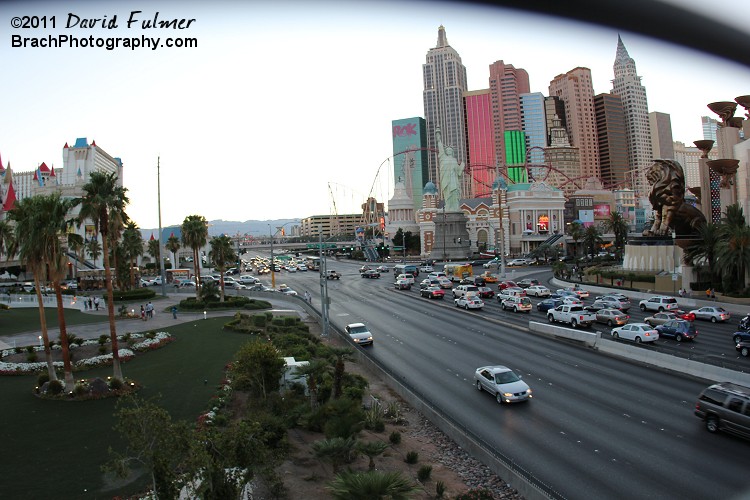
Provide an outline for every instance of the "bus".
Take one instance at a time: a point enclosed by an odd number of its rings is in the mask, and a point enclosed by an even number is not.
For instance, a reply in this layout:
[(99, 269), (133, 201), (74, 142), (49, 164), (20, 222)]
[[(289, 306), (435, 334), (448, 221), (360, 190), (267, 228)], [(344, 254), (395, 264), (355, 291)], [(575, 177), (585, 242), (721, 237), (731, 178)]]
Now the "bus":
[(166, 269), (166, 284), (176, 284), (181, 282), (185, 280), (189, 280), (193, 272), (189, 269), (185, 268), (183, 269)]
[(450, 263), (444, 265), (443, 269), (447, 277), (452, 281), (456, 282), (473, 275), (473, 269), (471, 264), (459, 263)]
[(416, 278), (419, 274), (417, 266), (412, 264), (396, 264), (394, 267), (394, 276), (398, 276), (400, 274), (411, 274)]

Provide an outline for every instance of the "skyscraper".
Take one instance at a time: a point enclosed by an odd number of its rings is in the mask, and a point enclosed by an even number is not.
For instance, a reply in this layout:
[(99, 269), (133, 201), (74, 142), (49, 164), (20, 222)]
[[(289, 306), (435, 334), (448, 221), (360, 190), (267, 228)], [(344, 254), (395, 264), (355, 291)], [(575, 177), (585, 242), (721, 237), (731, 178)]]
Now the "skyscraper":
[(613, 66), (614, 74), (612, 93), (621, 97), (625, 114), (626, 132), (630, 168), (635, 171), (633, 176), (634, 186), (637, 198), (642, 198), (648, 195), (648, 186), (645, 176), (645, 172), (652, 163), (653, 157), (646, 91), (645, 87), (641, 84), (641, 79), (637, 74), (635, 62), (629, 55), (619, 35), (615, 61)]
[(424, 186), (429, 179), (428, 170), (428, 153), (425, 149), (427, 144), (425, 120), (419, 116), (411, 118), (392, 121), (392, 132), (394, 179), (394, 184), (402, 183), (406, 194), (413, 200), (414, 210), (420, 209), (422, 202), (422, 191)]
[(576, 177), (599, 177), (599, 151), (597, 142), (595, 117), (593, 100), (594, 94), (590, 68), (578, 67), (566, 73), (556, 76), (549, 84), (549, 94), (561, 99), (564, 104), (565, 112), (565, 128), (572, 146), (578, 148), (580, 156), (580, 169)]
[[(543, 148), (548, 145), (547, 130), (547, 126), (545, 114), (545, 98), (541, 92), (520, 94), (520, 98), (522, 118), (522, 126), (525, 136), (527, 153), (526, 158), (531, 165), (539, 165), (544, 164), (544, 153)], [(532, 166), (532, 177), (536, 177)]]
[[(457, 51), (448, 44), (445, 28), (441, 25), (438, 30), (437, 46), (428, 51), (423, 69), (423, 94), (424, 114), (426, 122), (427, 144), (431, 151), (436, 150), (435, 129), (440, 128), (444, 145), (452, 147), (457, 161), (466, 165), (467, 152), (464, 122), (465, 117), (463, 95), (467, 88), (466, 70)], [(439, 184), (439, 176), (437, 170), (437, 154), (430, 152), (428, 156), (429, 176), (433, 183)]]
[(505, 64), (501, 59), (489, 65), (489, 80), (495, 142), (495, 158), (502, 165), (507, 165), (507, 146), (505, 142), (506, 137), (505, 131), (522, 131), (522, 122), (520, 98), (520, 94), (529, 93), (530, 89), (528, 73), (524, 69), (516, 68), (511, 64)]
[(703, 134), (703, 140), (712, 140), (716, 143), (717, 138), (717, 134), (718, 122), (717, 120), (707, 116), (702, 116), (701, 118)]
[(628, 160), (624, 112), (620, 96), (614, 94), (602, 93), (594, 97), (594, 103), (596, 118), (597, 134), (600, 157), (600, 172), (602, 184), (606, 187), (612, 189), (617, 187), (622, 188), (625, 183), (629, 181), (627, 173), (629, 169)]
[(496, 178), (495, 167), (495, 157), (493, 129), (489, 88), (483, 90), (465, 92), (466, 129), (468, 153), (468, 170), (470, 174), (470, 191), (465, 194), (471, 198), (484, 197), (490, 195), (492, 190), (492, 184)]
[(653, 158), (666, 159), (674, 159), (675, 157), (671, 126), (671, 119), (669, 114), (654, 111), (648, 114), (650, 125), (652, 144), (652, 154)]

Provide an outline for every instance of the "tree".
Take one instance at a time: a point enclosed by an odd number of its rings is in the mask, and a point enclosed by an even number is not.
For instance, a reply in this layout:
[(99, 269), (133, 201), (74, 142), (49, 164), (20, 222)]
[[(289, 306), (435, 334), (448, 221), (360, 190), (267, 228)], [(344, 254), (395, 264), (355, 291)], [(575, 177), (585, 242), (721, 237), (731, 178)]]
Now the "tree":
[(709, 273), (709, 281), (713, 283), (716, 270), (716, 252), (717, 244), (721, 237), (719, 225), (710, 222), (698, 227), (697, 242), (686, 249), (685, 261), (698, 268), (707, 268)]
[(746, 223), (742, 208), (737, 204), (728, 206), (719, 231), (719, 237), (715, 247), (717, 267), (716, 271), (722, 278), (722, 287), (724, 291), (734, 290), (741, 291), (745, 289), (745, 277), (746, 271), (750, 266), (750, 228)]
[(215, 268), (219, 270), (220, 274), (220, 301), (224, 302), (225, 295), (224, 274), (229, 264), (235, 264), (237, 257), (232, 246), (232, 240), (227, 235), (220, 235), (212, 238), (210, 242), (211, 249), (209, 255)]
[(73, 252), (78, 260), (82, 262), (86, 259), (83, 253), (85, 250), (85, 244), (83, 236), (79, 234), (70, 231), (67, 235), (67, 244), (69, 251)]
[(52, 360), (41, 288), (42, 281), (48, 279), (52, 280), (57, 300), (58, 319), (60, 323), (60, 337), (63, 354), (66, 386), (71, 387), (74, 383), (70, 361), (60, 283), (67, 270), (67, 260), (61, 240), (67, 231), (67, 215), (75, 203), (71, 200), (61, 198), (59, 194), (23, 198), (17, 202), (15, 208), (11, 210), (9, 216), (15, 223), (14, 239), (21, 259), (33, 273), (40, 316), (40, 323), (45, 353), (50, 380), (57, 380)]
[(345, 369), (345, 362), (352, 359), (353, 350), (348, 347), (330, 347), (331, 354), (335, 357), (333, 381), (333, 393), (332, 395), (333, 399), (339, 399), (342, 393), (342, 386)]
[(583, 239), (584, 233), (584, 228), (582, 224), (577, 221), (573, 221), (569, 226), (568, 233), (574, 241), (575, 247), (574, 255), (578, 260), (579, 252), (579, 241)]
[[(112, 266), (116, 271), (118, 268), (118, 244), (125, 228), (129, 222), (129, 218), (124, 210), (114, 210), (110, 213), (108, 233), (109, 239), (109, 246), (111, 253), (111, 258)], [(118, 288), (122, 288), (122, 283), (119, 278), (119, 272), (118, 274)]]
[(341, 437), (333, 437), (335, 438), (326, 439), (313, 443), (312, 447), (316, 457), (329, 462), (335, 475), (338, 471), (339, 466), (351, 462), (356, 453), (355, 449), (356, 439), (352, 437), (345, 438)]
[(106, 174), (95, 170), (90, 176), (89, 180), (83, 187), (84, 194), (81, 200), (81, 209), (79, 215), (79, 225), (90, 219), (93, 223), (96, 233), (102, 235), (102, 249), (104, 257), (105, 279), (107, 294), (107, 304), (113, 360), (113, 370), (115, 378), (122, 380), (122, 375), (115, 321), (112, 278), (109, 260), (109, 232), (110, 226), (109, 219), (113, 216), (127, 221), (127, 216), (122, 215), (129, 200), (126, 194), (128, 189), (118, 185), (117, 178), (115, 173)]
[(208, 234), (208, 224), (204, 216), (197, 215), (190, 215), (185, 218), (181, 227), (182, 244), (186, 247), (193, 249), (193, 256), (194, 270), (197, 282), (196, 291), (196, 297), (199, 297), (199, 292), (202, 285), (200, 281), (200, 259), (199, 250), (206, 245)]
[(215, 281), (211, 280), (208, 280), (200, 286), (199, 295), (199, 299), (205, 302), (211, 302), (215, 301), (219, 299), (219, 289)]
[(179, 258), (177, 253), (181, 246), (179, 238), (171, 234), (167, 240), (165, 247), (172, 253), (173, 261), (173, 268), (179, 268)]
[(377, 456), (382, 454), (389, 446), (385, 441), (358, 441), (355, 447), (358, 452), (368, 457), (369, 459), (368, 469), (371, 471), (375, 469), (375, 463), (374, 458)]
[(338, 500), (359, 499), (377, 499), (386, 498), (392, 500), (404, 500), (409, 498), (417, 489), (410, 481), (399, 472), (389, 472), (371, 471), (365, 472), (345, 471), (336, 476), (329, 486), (333, 498)]
[(283, 374), (285, 362), (273, 345), (261, 342), (249, 342), (237, 352), (235, 365), (235, 387), (241, 390), (248, 390), (255, 396), (265, 399), (268, 394), (279, 389), (279, 382)]
[(596, 251), (603, 242), (601, 235), (597, 227), (592, 225), (584, 229), (583, 237), (584, 247), (589, 250), (592, 261)]
[(14, 253), (10, 251), (14, 245), (13, 233), (13, 229), (9, 223), (5, 220), (0, 220), (0, 255)]
[(603, 223), (604, 230), (614, 233), (615, 240), (614, 243), (618, 258), (621, 257), (624, 252), (624, 247), (627, 239), (628, 229), (628, 223), (619, 212), (612, 212), (608, 220)]
[(148, 254), (152, 257), (154, 263), (156, 263), (156, 269), (159, 274), (161, 269), (162, 264), (160, 261), (159, 256), (160, 244), (160, 240), (152, 237), (147, 244), (147, 250)]
[(130, 262), (129, 271), (130, 269), (130, 287), (131, 289), (135, 287), (135, 274), (134, 276), (135, 261), (139, 256), (143, 255), (143, 243), (140, 230), (135, 222), (130, 221), (125, 229), (123, 233), (123, 249)]
[(173, 422), (168, 412), (151, 401), (144, 400), (132, 395), (117, 402), (115, 415), (116, 421), (115, 428), (126, 445), (126, 450), (120, 454), (110, 448), (109, 452), (112, 458), (102, 469), (113, 472), (122, 477), (127, 477), (133, 463), (143, 468), (150, 474), (152, 488), (157, 498), (177, 498), (179, 493), (176, 482), (180, 465), (191, 457), (191, 441), (192, 433), (186, 422)]
[(99, 257), (102, 253), (102, 247), (96, 238), (92, 238), (92, 239), (85, 243), (86, 251), (94, 263)]
[(314, 359), (306, 365), (298, 366), (296, 373), (307, 378), (307, 382), (311, 408), (314, 409), (318, 406), (318, 389), (319, 383), (330, 370), (330, 365), (325, 361), (321, 359)]

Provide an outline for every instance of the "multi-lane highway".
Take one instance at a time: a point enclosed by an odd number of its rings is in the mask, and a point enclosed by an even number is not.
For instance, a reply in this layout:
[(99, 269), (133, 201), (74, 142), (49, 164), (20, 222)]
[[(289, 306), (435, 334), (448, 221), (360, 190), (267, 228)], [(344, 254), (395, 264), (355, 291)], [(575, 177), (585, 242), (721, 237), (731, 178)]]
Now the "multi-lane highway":
[[(361, 280), (356, 263), (335, 263), (343, 279), (328, 283), (331, 305), (330, 319), (338, 328), (358, 320), (368, 325), (376, 338), (368, 353), (455, 421), (564, 497), (571, 498), (730, 498), (749, 494), (746, 478), (746, 458), (750, 452), (749, 442), (722, 434), (710, 435), (692, 413), (696, 397), (707, 382), (605, 356), (589, 349), (535, 335), (516, 328), (532, 319), (545, 320), (536, 310), (530, 315), (502, 312), (495, 301), (477, 313), (453, 308), (452, 302), (420, 298), (417, 290), (399, 291), (392, 288), (393, 277), (386, 274), (379, 280)], [(504, 364), (519, 372), (534, 391), (534, 399), (527, 404), (500, 407), (491, 396), (474, 389), (472, 377), (476, 367), (489, 364)], [(699, 339), (691, 344), (665, 340), (662, 344), (677, 349), (696, 349), (706, 343), (728, 354), (734, 349), (722, 329), (731, 330), (729, 325), (719, 326), (701, 322)], [(318, 273), (284, 274), (283, 281), (300, 292), (307, 289), (318, 300)], [(632, 316), (643, 315), (633, 308)]]

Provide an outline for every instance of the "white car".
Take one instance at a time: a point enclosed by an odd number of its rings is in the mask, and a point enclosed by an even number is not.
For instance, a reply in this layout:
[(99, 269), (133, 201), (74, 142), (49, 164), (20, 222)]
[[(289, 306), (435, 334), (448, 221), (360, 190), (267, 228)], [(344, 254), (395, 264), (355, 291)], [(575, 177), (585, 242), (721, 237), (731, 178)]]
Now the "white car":
[(454, 299), (454, 303), (456, 307), (462, 307), (465, 309), (481, 309), (484, 307), (484, 303), (478, 296), (474, 295), (465, 295)]
[(416, 284), (415, 283), (415, 280), (413, 275), (409, 274), (399, 274), (396, 279), (396, 281), (404, 280), (408, 282), (412, 285)]
[(616, 339), (621, 338), (633, 341), (636, 343), (647, 342), (655, 342), (659, 337), (658, 331), (646, 323), (633, 323), (612, 329), (611, 333), (612, 337)]
[(526, 290), (527, 295), (531, 295), (537, 297), (548, 297), (551, 295), (551, 291), (547, 287), (540, 285), (532, 285), (534, 286), (529, 286)]
[(498, 403), (510, 403), (526, 401), (532, 398), (532, 391), (528, 385), (520, 379), (521, 377), (505, 366), (499, 365), (494, 366), (487, 366), (478, 368), (475, 372), (474, 377), (476, 389), (480, 391), (484, 390), (494, 395)]
[(671, 311), (675, 311), (679, 309), (679, 305), (674, 297), (662, 296), (655, 296), (648, 299), (641, 300), (639, 303), (639, 307), (643, 312), (648, 311), (660, 312)]
[(525, 266), (529, 265), (529, 261), (527, 259), (521, 258), (515, 258), (517, 259), (512, 259), (507, 262), (507, 266)]
[(297, 270), (301, 272), (305, 272), (309, 270), (308, 269), (307, 266), (303, 264), (299, 264), (298, 266), (297, 264)]
[(249, 275), (243, 275), (239, 277), (239, 282), (245, 285), (254, 285), (252, 284), (261, 283), (259, 279), (253, 276)]
[(354, 323), (346, 326), (345, 328), (346, 332), (355, 343), (359, 345), (373, 345), (373, 338), (372, 334), (368, 329), (363, 323)]

